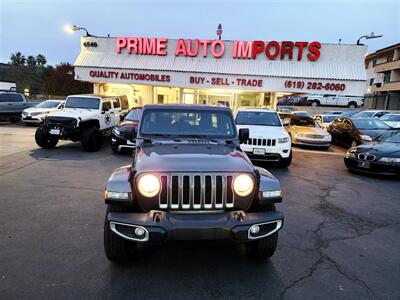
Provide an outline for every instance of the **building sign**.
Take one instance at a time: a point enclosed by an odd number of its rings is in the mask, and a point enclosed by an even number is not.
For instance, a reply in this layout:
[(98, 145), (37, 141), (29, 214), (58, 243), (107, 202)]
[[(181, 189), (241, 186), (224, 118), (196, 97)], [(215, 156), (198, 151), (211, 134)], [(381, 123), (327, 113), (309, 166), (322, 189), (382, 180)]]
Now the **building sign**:
[[(260, 56), (268, 60), (295, 60), (300, 61), (306, 59), (310, 61), (315, 61), (319, 59), (320, 53), (321, 43), (317, 41), (309, 42), (301, 42), (283, 41), (280, 43), (276, 41), (271, 41), (267, 42), (261, 41), (243, 41), (235, 40), (232, 45), (230, 56), (235, 59), (256, 59)], [(168, 56), (167, 48), (168, 39), (164, 38), (148, 38), (126, 37), (117, 37), (115, 40), (115, 50), (117, 54), (126, 53), (130, 55), (143, 55)], [(225, 42), (223, 40), (185, 39), (178, 39), (174, 54), (177, 57), (209, 57), (220, 58), (226, 54)]]

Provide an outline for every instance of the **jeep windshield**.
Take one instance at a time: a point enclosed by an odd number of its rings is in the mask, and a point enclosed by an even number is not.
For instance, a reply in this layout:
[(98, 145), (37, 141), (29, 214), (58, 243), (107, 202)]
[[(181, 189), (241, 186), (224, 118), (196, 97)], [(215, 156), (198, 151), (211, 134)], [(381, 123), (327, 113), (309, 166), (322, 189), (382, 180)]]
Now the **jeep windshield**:
[(79, 97), (71, 96), (73, 97), (68, 97), (65, 106), (65, 108), (71, 108), (90, 109), (99, 109), (100, 103), (100, 99), (95, 97)]
[(175, 137), (206, 138), (214, 138), (231, 139), (236, 136), (236, 128), (231, 114), (229, 111), (207, 110), (178, 109), (145, 109), (141, 120), (140, 133), (143, 137), (164, 137), (168, 138)]
[(277, 114), (278, 113), (272, 112), (260, 112), (252, 111), (254, 112), (248, 111), (239, 111), (236, 117), (236, 124), (239, 125), (252, 125), (271, 126), (275, 126), (279, 127), (282, 126), (281, 123), (280, 119)]

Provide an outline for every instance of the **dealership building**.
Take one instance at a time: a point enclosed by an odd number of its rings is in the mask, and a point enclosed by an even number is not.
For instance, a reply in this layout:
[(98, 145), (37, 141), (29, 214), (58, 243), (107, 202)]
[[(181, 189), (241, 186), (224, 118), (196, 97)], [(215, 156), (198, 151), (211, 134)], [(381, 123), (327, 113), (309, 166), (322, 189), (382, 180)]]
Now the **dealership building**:
[(353, 45), (323, 44), (317, 41), (261, 41), (180, 39), (123, 37), (99, 37), (87, 36), (81, 38), (81, 51), (75, 62), (75, 79), (94, 83), (94, 93), (114, 95), (123, 94), (128, 96), (131, 107), (152, 103), (173, 103), (226, 105), (235, 110), (240, 107), (275, 107), (279, 97), (291, 94), (327, 94), (364, 96), (366, 81), (364, 62), (367, 46)]

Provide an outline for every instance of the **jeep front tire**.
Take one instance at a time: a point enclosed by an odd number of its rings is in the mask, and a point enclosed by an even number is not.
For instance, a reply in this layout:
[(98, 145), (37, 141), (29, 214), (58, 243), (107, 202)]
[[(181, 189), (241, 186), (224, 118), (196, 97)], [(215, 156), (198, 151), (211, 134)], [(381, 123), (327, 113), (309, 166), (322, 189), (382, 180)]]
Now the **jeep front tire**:
[(285, 158), (281, 158), (279, 162), (279, 166), (285, 168), (289, 167), (292, 161), (292, 152), (290, 149), (290, 153), (289, 157)]
[[(113, 262), (124, 262), (129, 259), (129, 255), (131, 251), (136, 246), (136, 242), (131, 242), (124, 239), (115, 234), (110, 228), (110, 225), (107, 219), (107, 215), (106, 216), (104, 226), (104, 247), (105, 253), (108, 259)], [(129, 211), (129, 208), (121, 206), (108, 205), (107, 209), (107, 213), (112, 212), (125, 212)]]
[(81, 142), (84, 149), (89, 152), (93, 152), (97, 151), (101, 148), (102, 140), (102, 135), (100, 131), (95, 127), (93, 127), (83, 128), (82, 133)]
[(40, 148), (50, 149), (54, 148), (57, 144), (59, 139), (56, 137), (51, 135), (45, 130), (43, 126), (39, 126), (36, 130), (35, 135), (35, 140), (38, 146), (42, 147)]
[[(278, 232), (276, 232), (271, 235), (264, 238), (258, 239), (258, 240), (246, 243), (246, 253), (250, 259), (263, 260), (273, 256), (276, 250), (278, 241)], [(258, 211), (271, 211), (276, 212), (275, 204), (271, 204), (260, 208)]]

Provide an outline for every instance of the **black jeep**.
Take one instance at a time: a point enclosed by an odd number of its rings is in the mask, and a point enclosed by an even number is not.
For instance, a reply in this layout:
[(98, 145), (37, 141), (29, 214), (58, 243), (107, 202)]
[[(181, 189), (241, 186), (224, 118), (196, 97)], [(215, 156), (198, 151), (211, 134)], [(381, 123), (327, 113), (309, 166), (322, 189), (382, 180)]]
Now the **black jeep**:
[(138, 131), (133, 126), (131, 136), (136, 136), (137, 146), (132, 164), (115, 170), (106, 184), (105, 202), (108, 206), (104, 225), (104, 246), (107, 257), (112, 261), (124, 261), (132, 254), (131, 250), (140, 243), (155, 244), (173, 240), (230, 240), (237, 243), (245, 243), (247, 252), (251, 257), (264, 258), (272, 256), (277, 248), (278, 232), (283, 226), (283, 213), (275, 210), (275, 203), (282, 201), (279, 181), (263, 168), (255, 167), (240, 148), (240, 142), (248, 139), (248, 129), (241, 129), (237, 132), (230, 108), (193, 105), (148, 105), (144, 108)]

